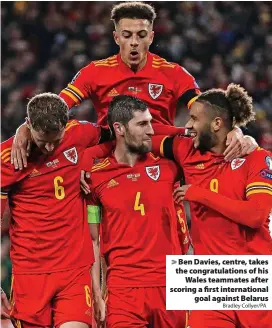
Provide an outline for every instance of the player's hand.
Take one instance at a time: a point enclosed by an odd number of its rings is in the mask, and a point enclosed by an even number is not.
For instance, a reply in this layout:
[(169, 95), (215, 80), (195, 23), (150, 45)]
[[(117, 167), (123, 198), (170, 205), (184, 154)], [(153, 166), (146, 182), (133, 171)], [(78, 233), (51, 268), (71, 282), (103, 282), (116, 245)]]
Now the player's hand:
[(234, 129), (230, 132), (228, 133), (226, 143), (227, 148), (226, 149), (223, 154), (224, 154), (226, 162), (227, 161), (231, 161), (239, 156), (241, 153), (243, 142), (244, 136), (242, 130), (238, 127), (234, 127)]
[(251, 153), (258, 147), (258, 144), (254, 138), (250, 136), (244, 136), (242, 145), (241, 154), (240, 153), (239, 157), (242, 157)]
[(184, 185), (175, 189), (173, 194), (174, 200), (177, 204), (179, 204), (183, 201), (187, 191), (191, 186), (192, 185)]
[(97, 328), (103, 328), (105, 324), (106, 309), (105, 302), (101, 296), (97, 297), (94, 297), (93, 305), (94, 315), (95, 320), (97, 325)]
[(90, 192), (89, 184), (85, 181), (88, 179), (90, 179), (90, 172), (89, 172), (82, 170), (81, 169), (80, 184), (81, 189), (87, 196)]
[(28, 127), (25, 122), (16, 130), (16, 134), (13, 143), (11, 153), (11, 165), (12, 163), (17, 171), (17, 169), (21, 170), (25, 167), (27, 167), (27, 157), (29, 156), (32, 143), (31, 135)]
[(9, 313), (11, 309), (11, 307), (6, 295), (3, 289), (1, 287), (1, 319), (9, 319), (10, 317)]

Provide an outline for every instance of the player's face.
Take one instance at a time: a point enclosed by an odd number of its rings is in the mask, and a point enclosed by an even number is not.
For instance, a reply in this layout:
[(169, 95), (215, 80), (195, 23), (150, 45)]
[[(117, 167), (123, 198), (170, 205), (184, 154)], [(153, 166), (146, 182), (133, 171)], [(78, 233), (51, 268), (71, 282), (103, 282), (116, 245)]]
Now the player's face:
[(205, 108), (204, 104), (196, 101), (192, 105), (190, 109), (190, 118), (185, 127), (190, 130), (191, 135), (193, 135), (194, 147), (202, 151), (206, 151), (211, 149), (216, 143), (216, 138), (212, 130), (211, 125), (211, 121), (209, 117)]
[(151, 123), (152, 117), (148, 109), (144, 112), (139, 112), (141, 111), (134, 112), (134, 117), (128, 123), (125, 127), (124, 132), (124, 139), (128, 150), (133, 153), (144, 154), (150, 152), (152, 148), (152, 140), (151, 138), (154, 133)]
[(144, 19), (129, 19), (125, 18), (120, 20), (116, 27), (116, 31), (113, 32), (115, 41), (119, 46), (122, 60), (130, 67), (133, 69), (142, 68), (146, 62), (146, 58), (148, 50), (153, 40), (154, 34), (152, 30), (152, 26), (148, 20)]
[(55, 132), (45, 133), (41, 131), (37, 131), (32, 128), (30, 128), (31, 133), (33, 141), (42, 152), (43, 154), (47, 155), (51, 155), (57, 147), (61, 142), (64, 136), (65, 130), (64, 128), (57, 132)]

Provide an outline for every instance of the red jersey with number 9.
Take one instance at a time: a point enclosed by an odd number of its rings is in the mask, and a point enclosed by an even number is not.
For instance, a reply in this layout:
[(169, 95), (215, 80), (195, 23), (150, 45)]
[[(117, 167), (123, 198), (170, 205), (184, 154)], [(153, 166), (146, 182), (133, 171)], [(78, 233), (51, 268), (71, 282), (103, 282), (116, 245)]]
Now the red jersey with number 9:
[(80, 167), (79, 162), (86, 147), (96, 145), (100, 138), (100, 128), (88, 122), (81, 122), (73, 120), (68, 122), (63, 140), (51, 155), (42, 155), (38, 148), (32, 151), (27, 168), (21, 171), (15, 171), (10, 162), (10, 155), (13, 137), (1, 144), (1, 198), (8, 196), (11, 213), (10, 233), (11, 243), (11, 256), (14, 274), (35, 273), (47, 273), (82, 267), (93, 264), (94, 259), (92, 245), (86, 215), (86, 205), (80, 191)]
[[(182, 166), (185, 177), (186, 183), (198, 186), (207, 189), (225, 196), (231, 199), (244, 201), (249, 200), (254, 198), (272, 206), (272, 186), (271, 182), (272, 174), (272, 159), (268, 151), (259, 148), (244, 158), (239, 158), (235, 159), (231, 162), (225, 162), (224, 156), (208, 152), (201, 154), (200, 151), (194, 148), (192, 139), (184, 137), (175, 137), (173, 144), (173, 153), (177, 162)], [(237, 254), (241, 255), (254, 254), (272, 254), (271, 222), (269, 217), (265, 218), (262, 226), (257, 229), (254, 229), (230, 220), (218, 212), (212, 209), (192, 201), (190, 203), (192, 222), (192, 238), (195, 254)]]

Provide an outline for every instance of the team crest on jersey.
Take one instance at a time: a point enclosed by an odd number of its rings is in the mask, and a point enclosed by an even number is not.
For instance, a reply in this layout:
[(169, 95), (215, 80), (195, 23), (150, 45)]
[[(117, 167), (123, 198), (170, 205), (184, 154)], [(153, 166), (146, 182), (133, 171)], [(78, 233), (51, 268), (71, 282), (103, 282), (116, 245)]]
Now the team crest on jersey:
[(237, 158), (233, 160), (232, 159), (231, 166), (232, 170), (238, 169), (238, 168), (242, 166), (246, 159), (241, 158)]
[(161, 95), (163, 89), (163, 85), (161, 84), (157, 84), (149, 83), (148, 86), (148, 90), (151, 97), (152, 98), (155, 100), (156, 99)]
[(152, 166), (146, 167), (146, 172), (147, 174), (152, 180), (157, 181), (159, 179), (160, 175), (160, 169), (159, 165), (155, 166)]
[(63, 153), (67, 160), (68, 160), (74, 164), (76, 164), (78, 160), (78, 156), (77, 152), (76, 147), (72, 147), (74, 148), (71, 148), (63, 152)]

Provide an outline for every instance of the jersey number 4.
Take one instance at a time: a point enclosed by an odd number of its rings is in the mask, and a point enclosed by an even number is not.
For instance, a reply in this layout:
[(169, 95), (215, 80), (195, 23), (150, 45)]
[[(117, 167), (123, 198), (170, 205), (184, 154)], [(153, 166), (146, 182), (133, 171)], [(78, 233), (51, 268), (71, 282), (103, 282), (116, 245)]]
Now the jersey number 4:
[(63, 186), (61, 185), (64, 181), (62, 177), (60, 176), (56, 176), (54, 179), (54, 186), (55, 192), (55, 196), (58, 200), (62, 200), (65, 196), (65, 191)]
[(136, 194), (134, 206), (134, 210), (136, 211), (140, 211), (142, 216), (146, 215), (145, 214), (145, 210), (144, 205), (143, 203), (140, 203), (141, 192), (137, 192)]

